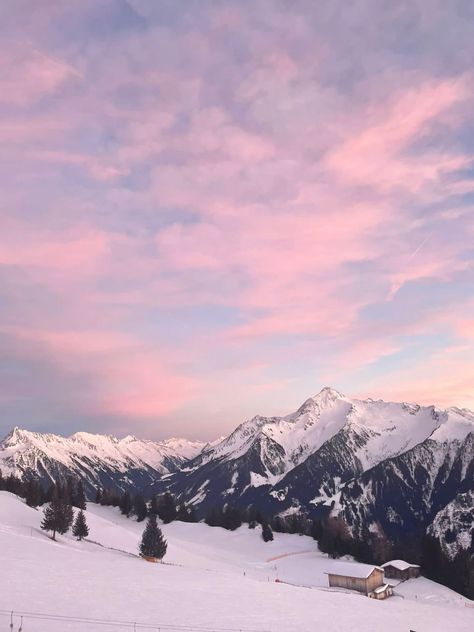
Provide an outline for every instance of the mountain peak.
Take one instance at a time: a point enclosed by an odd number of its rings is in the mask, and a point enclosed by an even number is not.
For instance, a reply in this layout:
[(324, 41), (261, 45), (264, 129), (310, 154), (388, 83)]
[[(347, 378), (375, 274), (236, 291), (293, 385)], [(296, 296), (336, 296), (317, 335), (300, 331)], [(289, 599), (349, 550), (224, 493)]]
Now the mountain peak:
[(36, 436), (36, 433), (23, 429), (17, 426), (15, 426), (11, 431), (4, 439), (2, 443), (4, 443), (7, 445), (13, 445), (30, 440)]
[(328, 403), (344, 397), (344, 395), (335, 389), (328, 386), (324, 386), (318, 394), (311, 398), (315, 400), (322, 403)]

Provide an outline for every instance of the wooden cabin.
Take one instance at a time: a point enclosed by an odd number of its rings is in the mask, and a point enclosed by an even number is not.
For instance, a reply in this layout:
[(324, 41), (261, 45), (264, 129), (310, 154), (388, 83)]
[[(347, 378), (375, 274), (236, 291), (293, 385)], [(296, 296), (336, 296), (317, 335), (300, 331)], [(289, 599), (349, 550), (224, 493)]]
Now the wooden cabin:
[(420, 575), (420, 566), (415, 564), (411, 564), (401, 560), (392, 560), (382, 565), (386, 579), (396, 579), (402, 581), (421, 576)]
[(337, 564), (329, 571), (327, 571), (329, 586), (343, 588), (357, 591), (363, 594), (368, 595), (384, 584), (384, 572), (381, 567), (364, 564), (350, 563), (351, 562), (344, 563), (342, 562)]
[(385, 599), (393, 595), (393, 587), (388, 584), (384, 584), (374, 589), (374, 590), (368, 594), (369, 598), (380, 600)]

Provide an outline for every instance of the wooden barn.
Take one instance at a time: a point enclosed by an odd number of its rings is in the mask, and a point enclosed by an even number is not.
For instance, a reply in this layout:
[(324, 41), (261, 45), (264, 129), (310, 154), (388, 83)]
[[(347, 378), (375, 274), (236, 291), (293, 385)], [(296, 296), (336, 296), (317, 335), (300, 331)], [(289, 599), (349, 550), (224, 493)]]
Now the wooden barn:
[(368, 595), (384, 584), (384, 572), (381, 567), (364, 564), (348, 563), (341, 563), (337, 564), (329, 571), (327, 571), (329, 586), (343, 588), (357, 591), (363, 594)]
[(415, 564), (411, 564), (401, 560), (392, 560), (382, 565), (386, 578), (391, 579), (395, 579), (403, 581), (412, 578), (420, 577), (420, 566)]

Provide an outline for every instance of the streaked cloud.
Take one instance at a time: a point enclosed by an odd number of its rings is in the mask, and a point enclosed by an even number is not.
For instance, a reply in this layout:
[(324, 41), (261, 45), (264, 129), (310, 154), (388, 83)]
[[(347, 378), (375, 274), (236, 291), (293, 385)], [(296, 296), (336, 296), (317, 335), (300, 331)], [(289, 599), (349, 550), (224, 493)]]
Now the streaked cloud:
[(160, 437), (172, 434), (208, 438), (222, 434), (248, 414), (285, 412), (328, 382), (347, 393), (473, 406), (469, 358), (472, 354), (474, 135), (472, 8), (469, 2), (356, 3), (341, 10), (326, 4), (272, 2), (180, 5), (133, 0), (113, 2), (22, 2), (5, 2), (0, 11), (0, 186), (0, 244), (1, 430), (14, 423), (66, 432), (80, 428)]

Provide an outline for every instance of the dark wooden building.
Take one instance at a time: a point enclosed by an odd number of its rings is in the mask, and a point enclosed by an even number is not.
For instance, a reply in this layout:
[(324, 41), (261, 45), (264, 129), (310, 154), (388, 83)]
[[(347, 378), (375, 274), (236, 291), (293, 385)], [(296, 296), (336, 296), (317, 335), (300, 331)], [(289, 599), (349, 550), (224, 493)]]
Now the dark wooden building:
[(384, 569), (385, 578), (390, 579), (396, 579), (402, 581), (412, 578), (420, 577), (420, 566), (415, 564), (411, 564), (401, 560), (392, 560), (382, 565), (383, 571)]

